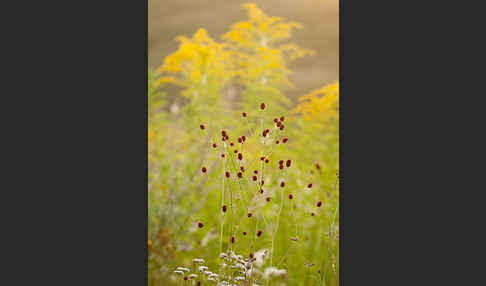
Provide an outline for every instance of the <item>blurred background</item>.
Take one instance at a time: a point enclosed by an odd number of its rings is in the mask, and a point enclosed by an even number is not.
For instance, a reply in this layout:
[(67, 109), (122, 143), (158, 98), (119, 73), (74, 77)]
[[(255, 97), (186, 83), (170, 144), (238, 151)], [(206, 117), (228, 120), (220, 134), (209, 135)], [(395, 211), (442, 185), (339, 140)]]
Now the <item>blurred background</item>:
[(268, 15), (277, 15), (288, 20), (300, 22), (304, 28), (294, 32), (292, 39), (298, 43), (300, 47), (316, 51), (316, 55), (302, 58), (290, 64), (291, 71), (290, 80), (295, 84), (296, 88), (284, 92), (291, 100), (318, 88), (325, 84), (329, 84), (338, 80), (339, 30), (339, 0), (275, 0), (253, 1), (231, 0), (149, 0), (148, 23), (149, 43), (149, 67), (155, 69), (161, 65), (165, 57), (177, 49), (178, 43), (174, 40), (177, 35), (191, 36), (201, 27), (205, 28), (213, 39), (219, 39), (221, 35), (228, 31), (229, 26), (235, 22), (246, 18), (246, 11), (241, 9), (241, 5), (247, 2), (252, 2), (256, 4)]

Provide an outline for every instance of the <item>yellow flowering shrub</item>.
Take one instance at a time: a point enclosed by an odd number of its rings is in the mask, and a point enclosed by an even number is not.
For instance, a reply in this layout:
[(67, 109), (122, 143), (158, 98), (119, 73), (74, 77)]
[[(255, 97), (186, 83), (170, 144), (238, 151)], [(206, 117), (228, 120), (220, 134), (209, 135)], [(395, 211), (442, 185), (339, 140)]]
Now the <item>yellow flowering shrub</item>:
[(321, 124), (325, 124), (329, 122), (329, 120), (334, 119), (339, 120), (339, 84), (337, 81), (336, 83), (322, 87), (322, 88), (315, 90), (299, 98), (299, 103), (293, 111), (293, 113), (301, 113), (305, 120), (310, 121), (315, 121)]

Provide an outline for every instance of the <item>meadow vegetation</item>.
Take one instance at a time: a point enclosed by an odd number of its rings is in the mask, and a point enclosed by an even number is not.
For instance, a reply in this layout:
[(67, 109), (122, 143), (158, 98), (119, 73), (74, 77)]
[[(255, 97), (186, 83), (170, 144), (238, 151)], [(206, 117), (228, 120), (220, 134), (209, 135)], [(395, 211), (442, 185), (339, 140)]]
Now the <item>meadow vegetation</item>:
[[(339, 83), (327, 85), (300, 97), (297, 104), (293, 104), (283, 93), (287, 88), (295, 88), (289, 80), (289, 63), (314, 53), (291, 42), (292, 33), (303, 27), (298, 23), (264, 14), (255, 4), (244, 4), (248, 18), (229, 27), (229, 31), (215, 41), (202, 27), (192, 37), (178, 36), (179, 49), (167, 56), (158, 70), (149, 71), (148, 90), (149, 105), (148, 152), (149, 165), (148, 182), (148, 251), (149, 285), (339, 285), (339, 130)], [(179, 104), (169, 104), (169, 85), (179, 86)]]

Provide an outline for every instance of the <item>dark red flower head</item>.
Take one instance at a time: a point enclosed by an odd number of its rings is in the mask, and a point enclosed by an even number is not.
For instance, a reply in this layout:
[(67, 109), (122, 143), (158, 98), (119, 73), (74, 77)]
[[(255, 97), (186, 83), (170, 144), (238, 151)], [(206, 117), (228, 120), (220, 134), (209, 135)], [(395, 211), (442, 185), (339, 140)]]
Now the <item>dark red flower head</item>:
[(311, 213), (311, 216), (315, 216), (315, 214), (313, 213)]
[(206, 173), (207, 169), (206, 167), (202, 167), (201, 170), (203, 173)]
[(233, 235), (231, 238), (231, 243), (234, 243), (235, 242), (235, 238)]
[(288, 139), (289, 138), (283, 138), (282, 141), (283, 143), (287, 143)]
[(260, 106), (261, 110), (264, 110), (265, 108), (265, 103), (261, 103)]
[(243, 173), (245, 170), (244, 166), (240, 166), (240, 169)]
[(283, 160), (279, 160), (278, 164), (279, 162), (279, 165), (283, 165), (284, 161)]
[(202, 130), (206, 129), (205, 128), (205, 127), (202, 123), (200, 126), (201, 131)]
[(281, 116), (280, 119), (280, 121), (284, 121), (285, 117), (284, 119), (284, 116)]
[(238, 153), (238, 159), (241, 160), (243, 159), (242, 153)]
[(262, 231), (262, 230), (259, 230), (257, 233), (258, 238), (260, 235), (261, 237)]
[(269, 163), (269, 159), (265, 159), (265, 163)]
[(281, 187), (284, 187), (285, 186), (285, 182), (283, 180), (280, 184)]
[(252, 217), (252, 213), (249, 213), (247, 214), (248, 218)]
[(238, 139), (238, 143), (242, 143), (243, 139), (242, 141), (242, 138), (238, 138), (237, 141)]
[(278, 139), (275, 143), (278, 144), (280, 143)]
[(238, 178), (242, 178), (242, 173), (240, 172), (237, 173)]
[(254, 257), (253, 253), (250, 253), (249, 256), (249, 258), (253, 258)]
[(238, 151), (236, 148), (234, 151), (235, 154), (239, 152)]
[(188, 277), (186, 276), (185, 275), (183, 279), (185, 280), (188, 280)]
[(310, 183), (308, 184), (308, 188), (312, 188), (312, 185), (314, 184)]
[(226, 170), (225, 175), (228, 179), (230, 177), (230, 173), (227, 171)]
[(254, 174), (258, 174), (258, 170), (254, 170)]
[(267, 197), (266, 200), (268, 202), (270, 202), (271, 198), (270, 200), (270, 197)]
[(291, 164), (291, 160), (287, 160), (286, 162), (286, 166), (289, 167), (290, 167)]
[(276, 126), (279, 127), (283, 124), (279, 121), (279, 122), (276, 123)]
[(282, 169), (285, 167), (283, 165), (279, 165), (279, 169), (283, 170)]
[(322, 205), (322, 201), (320, 201), (317, 203), (317, 207), (321, 207)]
[(252, 178), (254, 182), (255, 181), (257, 180), (257, 176), (253, 176)]
[(245, 117), (247, 116), (247, 113), (246, 112), (242, 112), (242, 116)]
[(283, 130), (284, 129), (284, 125), (282, 123), (279, 128), (281, 129), (279, 130)]
[(262, 136), (265, 137), (266, 137), (266, 131), (265, 130), (262, 132)]
[(222, 137), (226, 137), (226, 135), (227, 135), (225, 130), (222, 130), (221, 133)]
[(202, 222), (199, 222), (198, 225), (199, 228), (202, 228), (204, 226)]
[(264, 184), (264, 180), (261, 180), (261, 186), (265, 185)]
[(201, 281), (197, 281), (197, 286), (201, 286)]
[(241, 233), (246, 236), (247, 233), (244, 231)]
[(221, 154), (221, 157), (224, 158), (225, 158), (225, 154)]
[(265, 158), (266, 157), (260, 157), (260, 159), (262, 162)]
[(315, 166), (317, 170), (320, 170), (320, 165), (317, 163), (316, 162)]
[(289, 199), (293, 199), (293, 195), (291, 194), (289, 194), (288, 197)]
[(279, 121), (278, 118), (274, 118), (274, 122), (277, 123)]
[(243, 142), (246, 141), (246, 136), (244, 135), (243, 134), (241, 138)]
[(216, 142), (215, 144), (214, 142), (212, 145), (213, 148), (216, 148), (217, 146)]
[(225, 212), (227, 211), (227, 206), (225, 205), (222, 206), (222, 211)]
[(234, 143), (232, 142), (230, 142), (230, 146), (234, 146)]
[(263, 194), (264, 193), (263, 189), (260, 189), (260, 193)]

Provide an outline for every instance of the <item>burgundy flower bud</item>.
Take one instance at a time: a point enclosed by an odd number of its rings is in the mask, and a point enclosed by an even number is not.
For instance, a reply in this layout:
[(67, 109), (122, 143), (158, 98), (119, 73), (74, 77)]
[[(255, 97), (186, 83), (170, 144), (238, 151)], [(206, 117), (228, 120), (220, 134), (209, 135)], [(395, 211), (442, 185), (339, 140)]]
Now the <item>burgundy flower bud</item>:
[(249, 256), (249, 258), (253, 258), (254, 257), (253, 253), (250, 253)]
[(249, 219), (252, 215), (252, 213), (249, 213), (247, 215)]
[(262, 230), (260, 230), (257, 232), (257, 236), (260, 237), (262, 233)]
[(239, 152), (238, 151), (236, 148), (234, 151), (235, 154)]
[(275, 143), (278, 144), (280, 143), (278, 139)]
[(270, 131), (271, 130), (267, 129), (264, 131), (268, 134)]
[(202, 123), (200, 126), (201, 131), (202, 130), (206, 129), (205, 128), (205, 127)]
[(225, 138), (225, 140), (228, 140), (229, 139), (229, 135), (226, 135)]
[(238, 139), (238, 143), (242, 143), (243, 139), (242, 141), (242, 138), (238, 138), (237, 141)]
[(237, 173), (238, 178), (242, 178), (242, 173), (240, 172)]
[(199, 228), (202, 228), (204, 226), (202, 222), (199, 222), (198, 225)]
[(284, 129), (284, 125), (282, 125), (284, 124), (280, 125), (279, 129), (280, 127), (280, 130), (282, 130)]
[(276, 123), (276, 126), (279, 127), (283, 124), (279, 121), (279, 122)]
[(264, 193), (263, 189), (260, 189), (260, 193), (263, 194)]
[(234, 244), (235, 242), (235, 238), (233, 235), (231, 238), (231, 243)]
[(264, 110), (265, 108), (265, 103), (261, 103), (260, 106), (261, 110)]
[(274, 122), (277, 123), (279, 121), (278, 118), (274, 118)]
[(258, 170), (254, 170), (254, 174), (258, 174)]
[(315, 166), (317, 170), (320, 170), (320, 165), (317, 163), (316, 162)]
[(280, 121), (284, 121), (285, 117), (284, 119), (284, 116), (281, 116), (280, 119)]
[(222, 211), (225, 212), (227, 211), (227, 206), (225, 205), (222, 206)]
[(240, 166), (240, 169), (243, 173), (245, 170), (244, 166)]
[(312, 188), (312, 185), (314, 184), (310, 183), (308, 184), (308, 188)]
[(283, 160), (279, 160), (278, 164), (279, 162), (279, 165), (283, 165), (284, 161)]
[(261, 180), (261, 186), (265, 185), (264, 184), (264, 180)]
[(257, 176), (254, 176), (252, 177), (253, 181), (257, 181)]
[(238, 159), (241, 160), (243, 159), (243, 157), (242, 153), (238, 153)]
[(246, 140), (246, 136), (244, 135), (243, 134), (241, 138), (243, 142)]
[(281, 187), (284, 187), (285, 186), (285, 182), (283, 180), (280, 184)]
[(289, 167), (290, 167), (291, 164), (291, 160), (287, 160), (286, 162), (286, 166)]
[(269, 197), (267, 197), (266, 200), (268, 202), (270, 202), (271, 198)]
[(311, 213), (311, 216), (315, 216), (315, 214), (313, 213)]
[(197, 281), (197, 286), (201, 286), (201, 281)]
[(243, 231), (242, 233), (245, 237), (247, 233), (247, 232)]
[(230, 177), (230, 173), (227, 171), (226, 170), (225, 175), (228, 179)]
[(222, 130), (221, 133), (222, 137), (226, 137), (226, 135), (227, 135), (225, 130)]
[(230, 142), (230, 146), (234, 146), (234, 143), (232, 142)]
[(265, 159), (265, 163), (269, 163), (269, 159)]
[(283, 143), (287, 143), (288, 139), (289, 138), (283, 138), (282, 141)]
[(225, 154), (221, 154), (221, 157), (224, 158), (225, 158)]
[(260, 157), (260, 159), (262, 162), (265, 158), (266, 157)]
[(206, 173), (207, 169), (206, 167), (202, 167), (201, 170), (203, 173)]
[(242, 116), (245, 117), (247, 116), (247, 113), (246, 112), (242, 112)]
[(186, 277), (185, 275), (183, 279), (187, 281), (188, 279), (187, 275)]
[(283, 170), (282, 169), (285, 167), (283, 165), (279, 165), (279, 169)]
[(293, 199), (293, 195), (291, 194), (289, 194), (288, 197), (289, 199)]
[(320, 201), (317, 203), (317, 207), (321, 207), (322, 205), (322, 201)]
[(265, 129), (262, 133), (262, 136), (265, 137), (266, 137), (266, 134)]
[(217, 148), (217, 144), (215, 143), (213, 143), (212, 146), (213, 148)]

